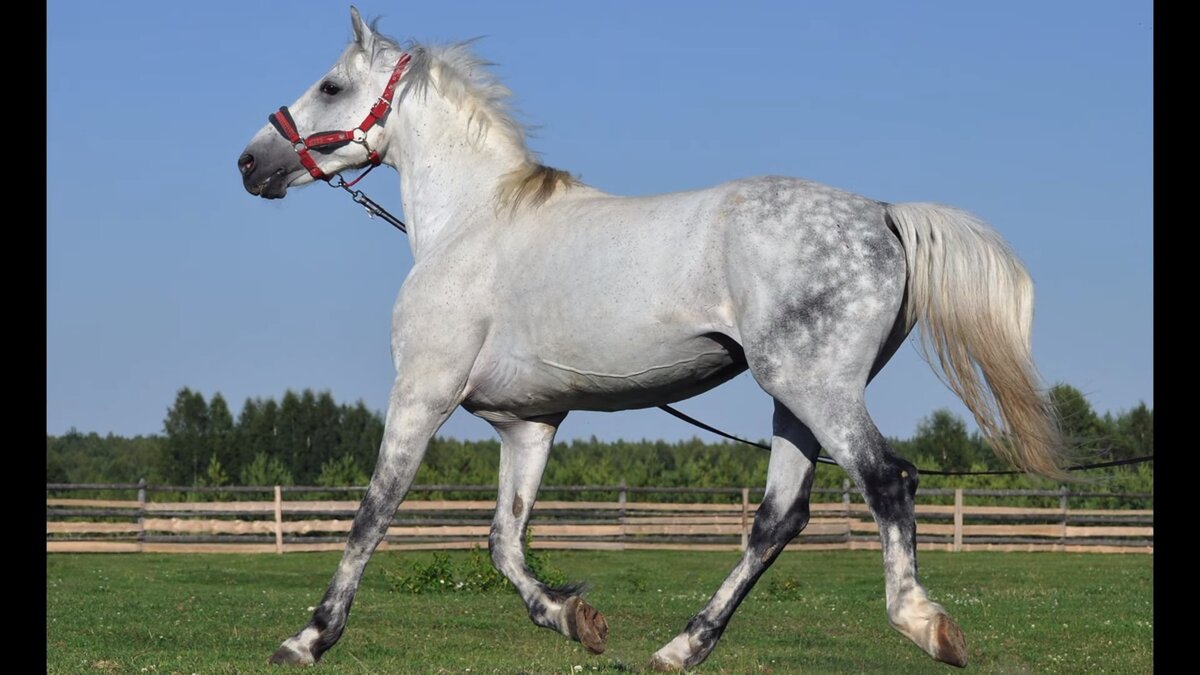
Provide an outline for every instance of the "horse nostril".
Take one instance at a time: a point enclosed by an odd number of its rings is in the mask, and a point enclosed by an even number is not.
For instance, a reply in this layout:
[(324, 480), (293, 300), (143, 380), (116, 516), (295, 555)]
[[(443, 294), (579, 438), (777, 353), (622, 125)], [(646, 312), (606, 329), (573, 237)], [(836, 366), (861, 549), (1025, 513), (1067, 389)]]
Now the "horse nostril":
[(253, 169), (254, 165), (254, 157), (248, 152), (240, 156), (238, 160), (238, 167), (241, 173), (245, 175)]

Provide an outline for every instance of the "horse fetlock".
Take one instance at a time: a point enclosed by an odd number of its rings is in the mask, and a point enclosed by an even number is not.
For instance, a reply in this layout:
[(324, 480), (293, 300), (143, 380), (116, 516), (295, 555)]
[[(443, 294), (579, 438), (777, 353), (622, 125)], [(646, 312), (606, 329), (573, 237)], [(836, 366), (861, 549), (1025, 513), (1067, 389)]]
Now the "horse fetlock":
[(328, 611), (319, 610), (314, 615), (313, 621), (298, 633), (284, 641), (269, 660), (269, 664), (311, 665), (320, 661), (323, 655), (339, 640), (343, 623), (331, 625)]
[(314, 665), (318, 659), (309, 648), (301, 639), (305, 632), (312, 629), (307, 629), (299, 634), (283, 642), (270, 658), (268, 663), (272, 665)]
[(567, 631), (570, 638), (579, 642), (591, 653), (596, 654), (603, 653), (607, 645), (608, 627), (606, 620), (602, 614), (579, 596), (572, 596), (564, 603), (563, 610)]
[(697, 635), (685, 630), (652, 655), (650, 667), (655, 672), (675, 672), (699, 665), (705, 660), (715, 646), (716, 639), (706, 634)]
[(678, 635), (667, 644), (652, 655), (650, 667), (654, 672), (670, 672), (683, 671), (692, 652), (690, 635), (685, 632)]

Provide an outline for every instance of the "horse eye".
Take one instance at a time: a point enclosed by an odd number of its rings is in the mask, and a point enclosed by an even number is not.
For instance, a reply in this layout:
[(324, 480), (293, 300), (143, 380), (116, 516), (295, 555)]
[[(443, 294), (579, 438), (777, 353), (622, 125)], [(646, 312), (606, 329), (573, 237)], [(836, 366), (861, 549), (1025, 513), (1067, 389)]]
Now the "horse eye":
[(333, 96), (337, 94), (341, 91), (341, 87), (331, 82), (327, 81), (320, 86), (320, 91), (326, 95)]

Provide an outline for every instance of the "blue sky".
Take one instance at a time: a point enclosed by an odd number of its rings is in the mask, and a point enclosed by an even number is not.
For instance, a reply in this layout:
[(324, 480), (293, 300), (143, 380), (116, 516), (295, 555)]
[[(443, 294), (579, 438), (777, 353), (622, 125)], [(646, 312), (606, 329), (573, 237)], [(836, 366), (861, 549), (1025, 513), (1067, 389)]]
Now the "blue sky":
[[(972, 211), (1001, 231), (1028, 266), (1036, 285), (1035, 356), (1048, 383), (1069, 382), (1086, 393), (1099, 412), (1153, 403), (1152, 3), (1148, 2), (688, 3), (363, 2), (357, 7), (392, 37), (439, 43), (486, 35), (475, 47), (505, 81), (544, 161), (611, 193), (635, 195), (699, 188), (746, 175), (778, 174), (807, 178), (886, 201), (938, 201)], [(47, 11), (47, 432), (156, 433), (179, 387), (224, 394), (236, 414), (247, 396), (273, 397), (308, 387), (382, 410), (393, 376), (389, 353), (389, 312), (412, 260), (403, 235), (363, 215), (342, 193), (316, 185), (270, 203), (245, 193), (234, 160), (271, 111), (291, 102), (332, 64), (351, 35), (348, 5), (310, 0), (271, 3), (50, 0)], [(910, 346), (904, 346), (868, 390), (869, 408), (884, 434), (908, 437), (921, 419), (939, 406), (970, 417)], [(770, 435), (770, 402), (745, 373), (722, 387), (679, 405), (685, 411), (744, 436)], [(682, 438), (701, 433), (659, 411), (573, 413), (558, 438)], [(373, 198), (399, 211), (399, 180), (385, 168), (361, 183)], [(440, 433), (461, 438), (491, 438), (491, 428), (460, 410)]]

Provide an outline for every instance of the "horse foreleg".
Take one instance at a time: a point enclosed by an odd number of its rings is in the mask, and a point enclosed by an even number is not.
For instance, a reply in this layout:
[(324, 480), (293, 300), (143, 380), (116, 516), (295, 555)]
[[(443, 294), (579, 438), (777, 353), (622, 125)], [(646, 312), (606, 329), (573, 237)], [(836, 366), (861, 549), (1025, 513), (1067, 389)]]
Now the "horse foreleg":
[(398, 380), (392, 391), (383, 439), (373, 477), (355, 516), (342, 559), (323, 598), (306, 626), (283, 643), (270, 659), (272, 664), (313, 664), (340, 639), (362, 574), (372, 554), (385, 535), (397, 509), (410, 487), (431, 437), (451, 413), (454, 406), (422, 395)]
[(572, 584), (558, 589), (549, 587), (535, 577), (526, 563), (523, 538), (557, 428), (566, 413), (514, 422), (493, 423), (502, 439), (497, 506), (489, 538), (489, 552), (494, 565), (513, 585), (527, 606), (530, 617), (535, 624), (551, 629), (579, 642), (591, 653), (602, 653), (606, 647), (608, 630), (604, 617), (581, 598), (579, 584)]
[(673, 671), (693, 667), (704, 661), (716, 645), (734, 612), (759, 578), (789, 542), (802, 531), (808, 522), (810, 513), (809, 501), (816, 459), (819, 448), (811, 432), (784, 406), (776, 402), (773, 424), (774, 429), (765, 495), (756, 513), (747, 547), (740, 560), (701, 612), (694, 616), (683, 631), (652, 656), (651, 667), (656, 671)]

